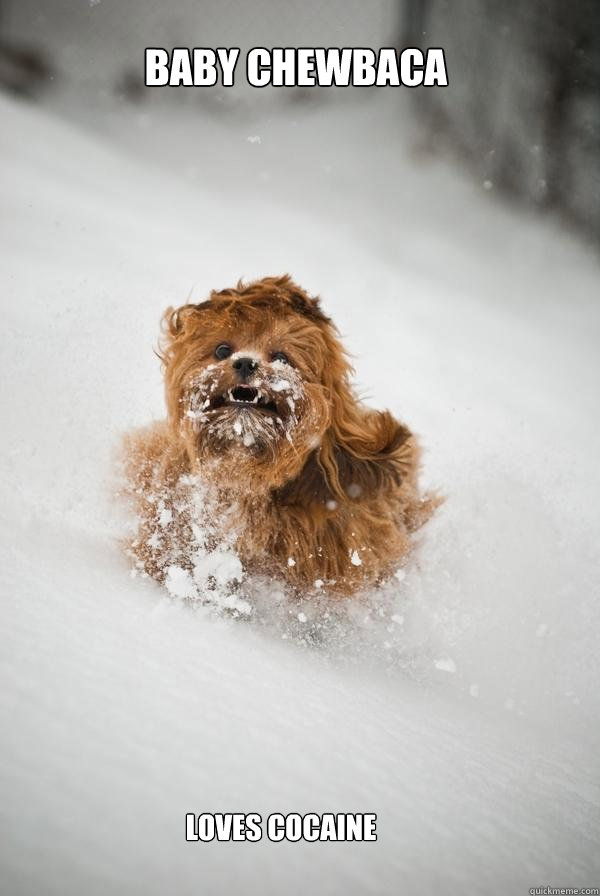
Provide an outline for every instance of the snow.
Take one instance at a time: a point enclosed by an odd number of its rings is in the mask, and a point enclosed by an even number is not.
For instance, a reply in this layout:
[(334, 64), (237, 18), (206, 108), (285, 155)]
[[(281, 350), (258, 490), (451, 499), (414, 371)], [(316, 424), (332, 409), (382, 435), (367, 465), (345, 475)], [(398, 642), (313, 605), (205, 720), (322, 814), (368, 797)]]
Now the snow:
[(445, 672), (454, 674), (456, 671), (456, 665), (454, 661), (450, 658), (442, 658), (435, 661), (434, 664), (435, 668)]
[[(517, 216), (439, 165), (416, 162), (399, 145), (394, 119), (372, 147), (373, 101), (350, 116), (331, 107), (320, 119), (317, 147), (307, 118), (299, 128), (287, 120), (242, 122), (236, 144), (224, 125), (205, 123), (205, 144), (243, 146), (254, 156), (233, 170), (225, 153), (211, 152), (201, 177), (169, 173), (171, 146), (158, 158), (159, 115), (139, 130), (114, 121), (112, 138), (83, 132), (43, 111), (2, 99), (3, 289), (2, 604), (2, 867), (8, 892), (45, 894), (283, 892), (353, 893), (525, 891), (543, 883), (590, 886), (598, 880), (599, 582), (598, 263), (555, 224)], [(359, 387), (375, 406), (387, 406), (423, 435), (425, 484), (443, 489), (448, 500), (421, 535), (418, 554), (381, 594), (325, 609), (313, 594), (290, 609), (275, 583), (256, 583), (250, 606), (189, 606), (182, 599), (198, 586), (181, 568), (169, 569), (169, 592), (131, 573), (119, 541), (130, 522), (115, 497), (114, 452), (121, 432), (162, 415), (162, 382), (153, 350), (163, 309), (245, 277), (288, 271), (323, 299), (356, 359)], [(377, 843), (185, 843), (185, 813), (228, 812), (377, 812)], [(233, 577), (236, 560), (225, 552), (208, 558), (212, 576)], [(288, 185), (283, 171), (287, 147), (293, 147), (302, 174)], [(249, 148), (243, 134), (259, 129), (264, 141)], [(396, 172), (391, 185), (378, 180), (380, 171)], [(223, 189), (210, 187), (219, 164)]]

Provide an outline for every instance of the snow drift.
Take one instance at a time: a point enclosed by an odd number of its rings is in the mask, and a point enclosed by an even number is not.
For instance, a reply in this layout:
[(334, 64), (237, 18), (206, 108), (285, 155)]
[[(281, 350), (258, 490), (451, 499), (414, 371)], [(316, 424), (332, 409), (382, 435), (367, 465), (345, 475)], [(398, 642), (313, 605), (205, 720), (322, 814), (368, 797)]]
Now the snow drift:
[[(280, 157), (300, 141), (298, 185), (267, 200), (258, 175), (243, 193), (226, 157), (207, 159), (205, 174), (175, 177), (158, 164), (147, 127), (122, 131), (119, 150), (44, 113), (2, 99), (3, 264), (2, 623), (2, 866), (10, 893), (223, 893), (242, 886), (247, 892), (426, 893), (497, 887), (514, 893), (545, 884), (592, 886), (598, 879), (599, 566), (598, 539), (598, 263), (563, 233), (491, 205), (440, 166), (420, 167), (386, 143), (367, 145), (373, 110), (358, 108), (350, 119), (331, 110), (299, 129), (265, 122), (264, 156), (244, 163), (277, 186), (285, 177)], [(133, 577), (117, 543), (127, 521), (114, 498), (113, 452), (121, 431), (163, 415), (160, 371), (152, 350), (162, 309), (245, 277), (288, 271), (322, 299), (355, 356), (361, 391), (421, 433), (425, 442), (424, 485), (442, 488), (449, 500), (422, 532), (420, 548), (404, 577), (364, 600), (325, 609), (309, 600), (290, 606), (271, 583), (254, 582), (251, 611), (241, 620), (170, 598), (154, 584)], [(199, 812), (377, 812), (377, 843), (185, 843), (184, 813)], [(396, 185), (386, 203), (379, 180), (356, 186), (354, 165), (387, 171)], [(215, 123), (206, 126), (208, 144), (246, 138)], [(336, 167), (309, 176), (335, 149)]]

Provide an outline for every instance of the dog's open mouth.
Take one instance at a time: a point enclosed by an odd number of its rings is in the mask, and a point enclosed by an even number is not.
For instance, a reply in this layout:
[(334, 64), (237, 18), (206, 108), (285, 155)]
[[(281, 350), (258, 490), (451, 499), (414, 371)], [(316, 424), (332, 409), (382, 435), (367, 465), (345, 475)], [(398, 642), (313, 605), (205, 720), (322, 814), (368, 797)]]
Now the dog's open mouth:
[(278, 410), (275, 402), (266, 395), (260, 389), (245, 385), (238, 385), (228, 390), (223, 394), (215, 397), (210, 400), (209, 410), (217, 410), (226, 407), (236, 407), (276, 414)]

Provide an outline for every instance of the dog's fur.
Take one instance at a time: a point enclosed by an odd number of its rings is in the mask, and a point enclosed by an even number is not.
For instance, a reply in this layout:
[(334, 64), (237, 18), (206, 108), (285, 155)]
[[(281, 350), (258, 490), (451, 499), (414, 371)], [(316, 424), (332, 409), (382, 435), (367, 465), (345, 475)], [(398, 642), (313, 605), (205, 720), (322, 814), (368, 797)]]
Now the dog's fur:
[[(131, 434), (126, 441), (126, 469), (129, 495), (134, 499), (141, 527), (130, 547), (140, 568), (162, 582), (171, 564), (193, 569), (194, 495), (200, 495), (210, 518), (208, 532), (213, 547), (223, 541), (234, 547), (245, 569), (281, 579), (300, 591), (325, 586), (335, 595), (349, 594), (363, 586), (379, 582), (396, 570), (410, 548), (410, 534), (428, 518), (438, 501), (432, 496), (420, 497), (417, 482), (419, 452), (415, 437), (387, 411), (371, 411), (356, 400), (349, 379), (352, 371), (335, 329), (316, 298), (311, 298), (287, 276), (271, 277), (212, 293), (208, 301), (165, 311), (160, 356), (164, 366), (168, 420)], [(249, 357), (257, 367), (242, 378), (232, 363)], [(215, 359), (215, 347), (228, 342), (234, 353), (222, 361)], [(244, 394), (260, 404), (229, 403), (240, 384)], [(271, 359), (275, 352), (284, 352), (290, 363)]]

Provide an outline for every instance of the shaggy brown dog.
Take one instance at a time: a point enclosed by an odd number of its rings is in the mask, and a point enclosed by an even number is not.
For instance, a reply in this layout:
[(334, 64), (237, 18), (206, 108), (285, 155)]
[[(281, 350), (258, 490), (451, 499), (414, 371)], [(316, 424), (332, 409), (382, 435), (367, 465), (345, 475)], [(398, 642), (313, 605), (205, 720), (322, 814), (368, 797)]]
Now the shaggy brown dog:
[(327, 588), (339, 596), (380, 581), (397, 569), (410, 547), (409, 534), (426, 520), (437, 503), (435, 498), (418, 496), (418, 448), (414, 435), (388, 412), (370, 410), (357, 401), (349, 381), (351, 369), (331, 320), (323, 313), (317, 299), (310, 297), (287, 276), (269, 278), (212, 293), (209, 300), (165, 312), (160, 356), (164, 365), (168, 419), (127, 437), (125, 468), (141, 525), (131, 547), (139, 569), (162, 582), (174, 568), (192, 574), (201, 556), (214, 558), (220, 544), (228, 544), (246, 570), (284, 579), (296, 589)]

